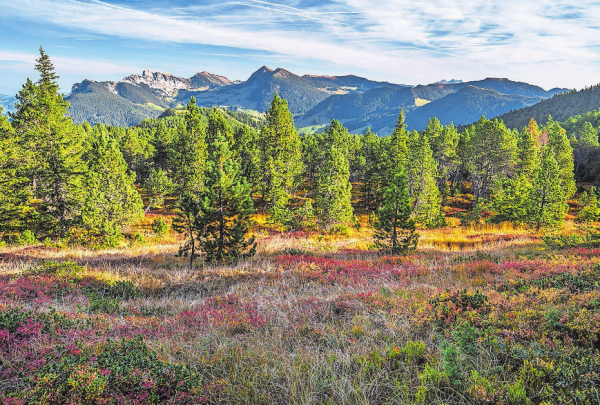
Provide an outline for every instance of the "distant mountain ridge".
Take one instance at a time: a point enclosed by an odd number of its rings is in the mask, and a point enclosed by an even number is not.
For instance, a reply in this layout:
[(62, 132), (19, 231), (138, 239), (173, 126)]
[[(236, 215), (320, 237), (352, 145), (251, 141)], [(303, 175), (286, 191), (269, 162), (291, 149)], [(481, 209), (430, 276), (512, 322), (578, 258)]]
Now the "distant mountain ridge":
[(496, 78), (490, 78), (478, 81), (464, 82), (458, 80), (444, 81), (427, 85), (411, 86), (371, 80), (354, 75), (338, 76), (306, 75), (300, 76), (282, 68), (272, 69), (263, 65), (245, 81), (232, 81), (225, 77), (203, 71), (189, 78), (180, 78), (167, 73), (145, 71), (140, 75), (129, 75), (119, 82), (98, 82), (86, 80), (73, 86), (71, 94), (66, 98), (71, 104), (70, 112), (76, 122), (88, 121), (92, 124), (99, 123), (127, 126), (134, 125), (143, 119), (157, 117), (166, 109), (185, 105), (191, 96), (195, 97), (198, 105), (208, 107), (218, 106), (231, 109), (253, 110), (261, 113), (267, 111), (275, 93), (286, 99), (299, 127), (322, 127), (336, 117), (353, 132), (362, 132), (368, 126), (383, 135), (391, 132), (400, 109), (406, 109), (408, 126), (415, 129), (424, 129), (429, 118), (436, 116), (445, 124), (451, 121), (458, 125), (471, 122), (471, 118), (483, 115), (490, 117), (537, 103), (565, 90), (561, 89), (545, 90), (535, 85)]
[(15, 111), (14, 107), (16, 102), (17, 102), (16, 98), (13, 96), (4, 95), (0, 95), (0, 108), (1, 106), (3, 110), (2, 113), (5, 114)]

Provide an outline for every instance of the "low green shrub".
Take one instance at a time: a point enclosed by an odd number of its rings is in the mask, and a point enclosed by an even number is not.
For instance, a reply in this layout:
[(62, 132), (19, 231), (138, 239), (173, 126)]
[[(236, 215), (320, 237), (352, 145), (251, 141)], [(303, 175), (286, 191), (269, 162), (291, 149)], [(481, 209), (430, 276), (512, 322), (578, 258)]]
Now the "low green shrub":
[(161, 218), (156, 218), (152, 223), (151, 227), (154, 233), (159, 236), (162, 236), (168, 233), (168, 226), (166, 222)]

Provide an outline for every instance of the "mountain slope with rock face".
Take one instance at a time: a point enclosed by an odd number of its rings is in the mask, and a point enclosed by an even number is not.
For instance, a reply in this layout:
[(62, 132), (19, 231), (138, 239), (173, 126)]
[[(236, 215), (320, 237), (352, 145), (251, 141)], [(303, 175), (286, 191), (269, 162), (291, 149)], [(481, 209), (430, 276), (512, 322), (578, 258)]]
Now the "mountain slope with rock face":
[(268, 109), (275, 93), (286, 99), (299, 127), (322, 127), (337, 118), (353, 132), (362, 132), (368, 126), (383, 135), (390, 133), (401, 108), (407, 113), (407, 123), (417, 129), (423, 129), (428, 119), (437, 116), (444, 122), (451, 112), (456, 125), (466, 124), (471, 117), (483, 115), (490, 117), (533, 104), (563, 91), (559, 89), (546, 90), (530, 84), (495, 78), (466, 82), (455, 80), (424, 85), (412, 86), (375, 81), (352, 75), (341, 76), (297, 75), (282, 68), (273, 69), (263, 66), (255, 72), (245, 82), (232, 81), (225, 77), (203, 71), (189, 78), (180, 78), (167, 73), (145, 71), (140, 75), (131, 75), (118, 82), (96, 82), (88, 80), (75, 84), (70, 95), (66, 98), (71, 104), (70, 112), (76, 122), (88, 121), (92, 124), (99, 122), (114, 125), (136, 125), (141, 119), (156, 117), (168, 108), (175, 108), (185, 105), (191, 96), (195, 96), (198, 106), (248, 110), (264, 112)]

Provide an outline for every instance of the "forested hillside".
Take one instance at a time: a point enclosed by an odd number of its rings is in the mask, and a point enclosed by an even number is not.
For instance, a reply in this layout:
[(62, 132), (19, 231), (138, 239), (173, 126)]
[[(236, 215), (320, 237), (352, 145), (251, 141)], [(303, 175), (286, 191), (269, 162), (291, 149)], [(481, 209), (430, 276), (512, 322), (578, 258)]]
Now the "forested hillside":
[(547, 119), (550, 114), (556, 121), (566, 121), (569, 117), (589, 112), (600, 108), (600, 85), (595, 85), (578, 91), (574, 90), (564, 93), (555, 95), (549, 99), (528, 107), (508, 112), (499, 116), (509, 128), (519, 128), (526, 125), (530, 118), (534, 119), (541, 122)]

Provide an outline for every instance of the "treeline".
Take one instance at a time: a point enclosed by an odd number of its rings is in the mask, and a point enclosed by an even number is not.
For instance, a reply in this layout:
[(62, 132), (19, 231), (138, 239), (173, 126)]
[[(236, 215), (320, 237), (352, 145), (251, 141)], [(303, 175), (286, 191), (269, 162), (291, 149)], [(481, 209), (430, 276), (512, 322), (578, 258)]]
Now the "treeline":
[[(161, 208), (167, 196), (176, 199), (173, 228), (186, 236), (179, 254), (190, 257), (190, 266), (199, 253), (209, 260), (233, 260), (255, 253), (255, 242), (247, 237), (256, 207), (267, 212), (270, 223), (282, 231), (303, 230), (344, 233), (360, 224), (353, 210), (362, 209), (370, 213), (369, 223), (376, 229), (376, 246), (395, 253), (411, 251), (419, 240), (415, 228), (445, 226), (444, 208), (453, 196), (469, 192), (473, 196), (470, 209), (462, 213), (462, 222), (480, 221), (484, 213), (492, 221), (509, 221), (538, 229), (561, 229), (568, 208), (567, 201), (575, 192), (574, 172), (582, 178), (595, 178), (599, 151), (597, 130), (592, 123), (572, 124), (571, 140), (559, 123), (550, 119), (540, 128), (533, 118), (521, 131), (508, 129), (500, 120), (483, 119), (460, 132), (452, 125), (443, 126), (434, 118), (423, 132), (408, 131), (401, 111), (392, 135), (384, 138), (368, 130), (364, 135), (353, 135), (334, 119), (322, 134), (299, 136), (286, 101), (276, 95), (260, 129), (245, 125), (219, 109), (201, 110), (192, 97), (184, 112), (146, 121), (133, 128), (75, 125), (67, 115), (67, 105), (59, 94), (54, 70), (43, 50), (36, 66), (41, 76), (36, 84), (28, 80), (19, 94), (17, 109), (10, 124), (4, 117), (0, 123), (0, 232), (6, 238), (29, 231), (39, 238), (61, 238), (68, 241), (106, 246), (118, 245), (125, 230), (151, 208)], [(581, 220), (592, 221), (600, 219), (596, 191), (584, 196)], [(352, 202), (352, 183), (359, 183), (361, 200)]]

